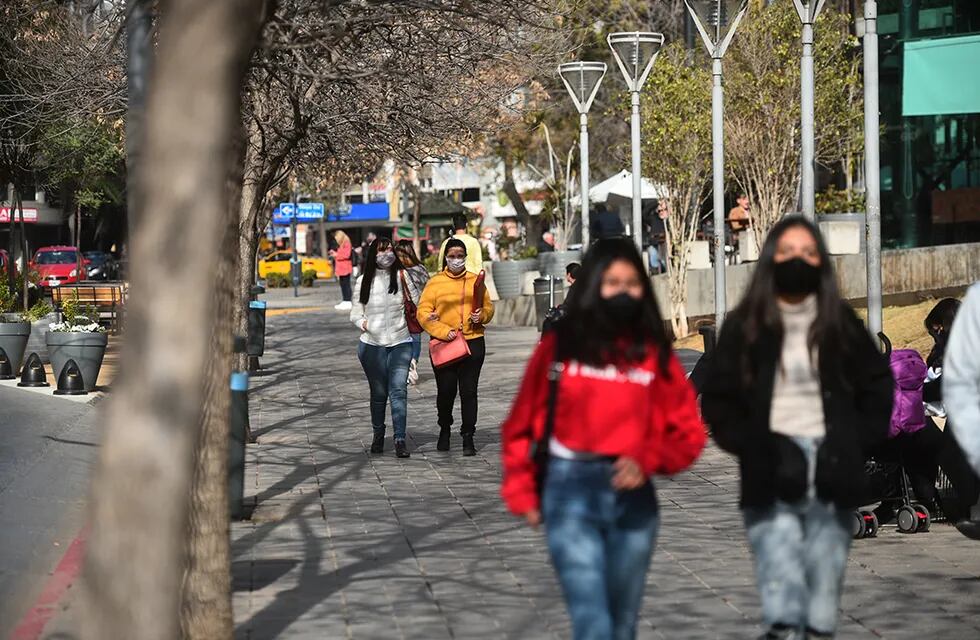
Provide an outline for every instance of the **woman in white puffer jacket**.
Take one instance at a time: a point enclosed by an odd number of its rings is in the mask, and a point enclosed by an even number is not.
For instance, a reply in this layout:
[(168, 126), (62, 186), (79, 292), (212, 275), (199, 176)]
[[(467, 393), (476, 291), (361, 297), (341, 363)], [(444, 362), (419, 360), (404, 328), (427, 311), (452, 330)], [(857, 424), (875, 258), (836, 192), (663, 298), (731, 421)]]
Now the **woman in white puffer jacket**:
[(399, 283), (399, 273), (403, 268), (401, 261), (397, 261), (390, 238), (377, 238), (371, 244), (363, 261), (363, 273), (356, 282), (355, 291), (359, 292), (351, 312), (351, 322), (361, 330), (358, 356), (369, 382), (371, 421), (374, 432), (371, 453), (382, 454), (384, 447), (386, 409), (390, 399), (396, 457), (410, 458), (406, 443), (407, 403), (407, 383), (412, 351), (412, 340), (406, 321), (404, 296)]

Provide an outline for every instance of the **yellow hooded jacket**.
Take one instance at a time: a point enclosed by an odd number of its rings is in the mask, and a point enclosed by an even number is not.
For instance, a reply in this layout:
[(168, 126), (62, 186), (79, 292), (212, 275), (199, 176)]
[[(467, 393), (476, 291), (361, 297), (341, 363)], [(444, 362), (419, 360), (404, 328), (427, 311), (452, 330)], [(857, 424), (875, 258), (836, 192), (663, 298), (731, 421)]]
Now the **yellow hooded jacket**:
[[(459, 328), (462, 322), (464, 339), (471, 340), (484, 336), (484, 326), (491, 321), (494, 313), (493, 304), (485, 288), (480, 323), (470, 323), (469, 316), (474, 309), (473, 296), (477, 275), (465, 270), (461, 275), (453, 275), (447, 269), (431, 277), (422, 293), (418, 306), (417, 318), (422, 326), (432, 337), (442, 340), (446, 340), (450, 331)], [(428, 320), (433, 312), (438, 315), (438, 320)]]

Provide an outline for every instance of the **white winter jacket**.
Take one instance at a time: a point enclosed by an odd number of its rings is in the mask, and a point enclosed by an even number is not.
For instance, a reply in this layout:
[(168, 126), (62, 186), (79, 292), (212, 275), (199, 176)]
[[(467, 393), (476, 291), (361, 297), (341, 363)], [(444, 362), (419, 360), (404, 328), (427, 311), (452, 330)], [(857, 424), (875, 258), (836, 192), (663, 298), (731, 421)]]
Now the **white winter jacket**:
[(367, 320), (367, 330), (361, 333), (360, 340), (367, 344), (377, 346), (391, 346), (412, 341), (406, 321), (403, 295), (400, 282), (397, 293), (392, 294), (388, 293), (389, 283), (389, 273), (378, 269), (371, 287), (369, 299), (366, 305), (360, 303), (360, 293), (363, 276), (358, 277), (354, 289), (354, 299), (350, 317), (352, 323), (360, 330), (364, 321)]

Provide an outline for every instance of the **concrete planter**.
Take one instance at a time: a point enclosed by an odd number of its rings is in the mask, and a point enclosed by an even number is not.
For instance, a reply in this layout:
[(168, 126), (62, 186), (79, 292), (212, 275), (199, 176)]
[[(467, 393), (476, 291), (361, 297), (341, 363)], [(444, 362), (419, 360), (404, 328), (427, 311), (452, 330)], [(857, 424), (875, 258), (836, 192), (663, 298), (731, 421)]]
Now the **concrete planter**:
[(19, 375), (25, 351), (31, 332), (31, 324), (23, 321), (6, 321), (11, 320), (15, 317), (9, 314), (4, 321), (0, 321), (0, 346), (5, 352), (11, 363), (14, 375)]
[(86, 391), (91, 391), (95, 389), (108, 341), (108, 335), (103, 333), (78, 333), (56, 332), (47, 332), (46, 341), (49, 358), (52, 366), (53, 378), (52, 383), (56, 384), (64, 367), (69, 360), (74, 360), (80, 369)]
[(581, 261), (581, 251), (577, 250), (571, 250), (567, 251), (558, 251), (542, 253), (538, 256), (539, 268), (542, 277), (551, 276), (564, 279), (566, 274), (565, 269), (569, 263)]
[(537, 270), (537, 259), (528, 260), (519, 260), (494, 262), (492, 270), (494, 283), (500, 298), (509, 298), (521, 296), (524, 280), (524, 274)]

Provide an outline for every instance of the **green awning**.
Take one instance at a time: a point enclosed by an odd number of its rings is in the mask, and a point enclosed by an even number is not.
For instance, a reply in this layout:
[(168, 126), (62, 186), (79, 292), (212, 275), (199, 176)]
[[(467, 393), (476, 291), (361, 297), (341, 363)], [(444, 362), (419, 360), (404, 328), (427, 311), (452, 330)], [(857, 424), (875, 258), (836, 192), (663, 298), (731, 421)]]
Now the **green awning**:
[(904, 46), (903, 116), (918, 116), (980, 113), (980, 35), (963, 36), (907, 42)]

